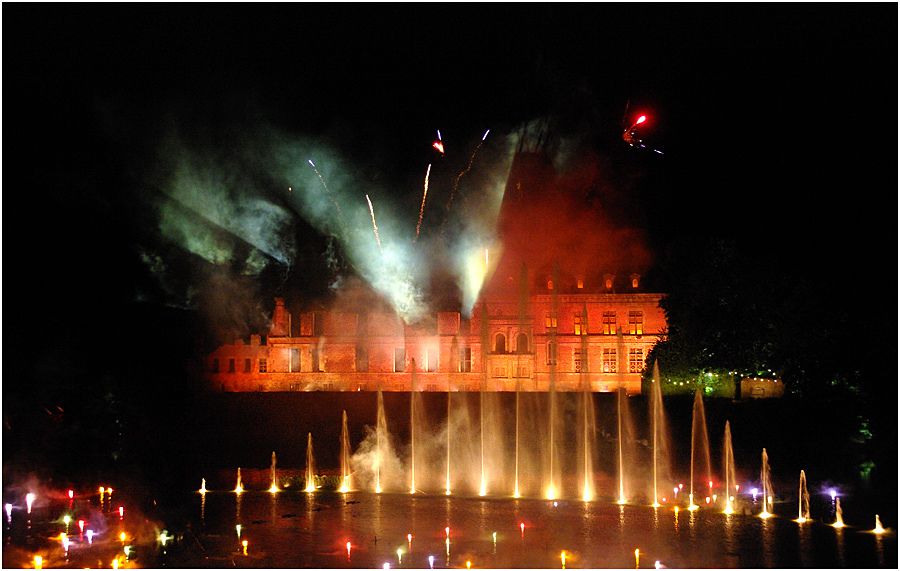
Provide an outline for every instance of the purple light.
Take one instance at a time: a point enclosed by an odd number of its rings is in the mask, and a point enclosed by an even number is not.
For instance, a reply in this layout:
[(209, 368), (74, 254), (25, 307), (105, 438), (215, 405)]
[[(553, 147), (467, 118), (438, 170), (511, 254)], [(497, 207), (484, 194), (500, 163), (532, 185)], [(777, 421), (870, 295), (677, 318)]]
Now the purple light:
[(829, 490), (829, 494), (832, 500), (833, 502), (837, 496), (837, 489), (836, 491), (833, 487)]

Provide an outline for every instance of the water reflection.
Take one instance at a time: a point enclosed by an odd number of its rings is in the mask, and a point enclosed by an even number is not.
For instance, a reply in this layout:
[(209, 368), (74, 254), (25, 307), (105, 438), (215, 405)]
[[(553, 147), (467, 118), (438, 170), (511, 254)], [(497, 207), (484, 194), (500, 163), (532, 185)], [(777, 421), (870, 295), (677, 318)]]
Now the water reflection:
[(759, 519), (761, 526), (761, 540), (763, 555), (763, 566), (769, 568), (774, 567), (774, 554), (773, 550), (774, 546), (773, 532), (775, 527), (773, 521), (769, 521), (773, 518), (762, 518)]
[(842, 528), (834, 528), (835, 534), (835, 540), (838, 563), (842, 567), (846, 566), (845, 558), (844, 553), (844, 533)]
[(807, 524), (801, 524), (798, 526), (799, 538), (799, 550), (801, 561), (801, 566), (806, 568), (813, 567), (810, 557), (813, 551), (811, 545), (811, 525)]

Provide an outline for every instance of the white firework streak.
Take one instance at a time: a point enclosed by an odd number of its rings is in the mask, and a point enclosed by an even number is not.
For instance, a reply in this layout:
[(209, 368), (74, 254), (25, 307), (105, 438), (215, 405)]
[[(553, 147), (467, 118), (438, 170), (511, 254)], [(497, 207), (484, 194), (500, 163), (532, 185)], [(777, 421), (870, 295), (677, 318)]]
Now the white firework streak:
[(373, 226), (373, 230), (376, 242), (380, 250), (383, 254), (382, 246), (376, 222), (372, 203), (367, 193), (365, 196), (367, 201)]
[(425, 205), (428, 191), (429, 180), (431, 165), (430, 163), (427, 168), (424, 183), (424, 189), (422, 201), (419, 214), (418, 221), (416, 229), (416, 236), (414, 242), (418, 239), (423, 218), (424, 210)]

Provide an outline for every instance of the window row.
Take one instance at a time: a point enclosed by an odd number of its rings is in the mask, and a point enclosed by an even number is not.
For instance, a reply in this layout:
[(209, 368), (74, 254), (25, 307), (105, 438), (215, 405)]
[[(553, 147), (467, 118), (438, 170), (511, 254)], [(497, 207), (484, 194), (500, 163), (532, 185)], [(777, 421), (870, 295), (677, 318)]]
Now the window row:
[[(628, 311), (628, 334), (635, 335), (643, 335), (643, 311)], [(608, 335), (612, 335), (617, 333), (617, 315), (615, 311), (604, 311), (602, 315), (602, 333)], [(574, 335), (588, 335), (588, 327), (587, 320), (584, 314), (580, 312), (573, 315)], [(556, 316), (548, 315), (545, 318), (545, 326), (547, 330), (554, 330), (558, 328), (558, 321)]]

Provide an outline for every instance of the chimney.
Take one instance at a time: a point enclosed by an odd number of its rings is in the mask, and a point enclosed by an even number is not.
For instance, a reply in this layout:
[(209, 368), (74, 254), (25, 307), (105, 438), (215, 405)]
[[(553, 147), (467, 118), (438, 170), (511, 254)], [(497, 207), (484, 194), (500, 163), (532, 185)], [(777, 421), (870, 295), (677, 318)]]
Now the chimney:
[(274, 337), (282, 337), (288, 335), (288, 324), (289, 316), (285, 308), (284, 299), (276, 296), (275, 300), (275, 304), (269, 336)]

